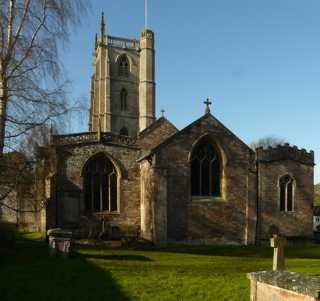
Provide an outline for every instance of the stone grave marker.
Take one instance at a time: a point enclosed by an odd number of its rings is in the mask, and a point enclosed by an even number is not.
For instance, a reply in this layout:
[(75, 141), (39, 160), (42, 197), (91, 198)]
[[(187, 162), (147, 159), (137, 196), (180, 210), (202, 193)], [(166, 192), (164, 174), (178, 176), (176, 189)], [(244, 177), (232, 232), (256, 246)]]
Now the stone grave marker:
[(50, 256), (57, 256), (68, 257), (71, 255), (73, 242), (72, 239), (72, 231), (65, 230), (58, 228), (56, 229), (52, 229), (48, 230), (47, 234), (49, 238), (49, 252)]
[(285, 246), (286, 239), (277, 234), (275, 234), (271, 239), (271, 247), (274, 248), (273, 263), (273, 271), (283, 271), (285, 268), (284, 245)]

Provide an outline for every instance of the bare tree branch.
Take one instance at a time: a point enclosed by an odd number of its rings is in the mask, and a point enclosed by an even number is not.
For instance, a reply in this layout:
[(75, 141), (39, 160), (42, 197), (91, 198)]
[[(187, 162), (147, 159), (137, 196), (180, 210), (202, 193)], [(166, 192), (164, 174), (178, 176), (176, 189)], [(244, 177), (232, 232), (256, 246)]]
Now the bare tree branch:
[(72, 105), (66, 98), (69, 85), (69, 81), (63, 77), (62, 68), (59, 58), (58, 45), (68, 41), (70, 31), (72, 27), (80, 22), (82, 15), (86, 12), (90, 1), (80, 0), (4, 0), (0, 6), (0, 137), (0, 155), (5, 146), (12, 143), (11, 139), (16, 139), (30, 131), (32, 127), (66, 114)]
[(250, 142), (250, 147), (254, 150), (255, 150), (260, 147), (266, 148), (271, 147), (275, 147), (279, 145), (282, 145), (288, 142), (285, 138), (274, 136), (270, 135), (272, 136), (266, 136), (257, 140), (256, 140), (251, 143)]
[[(23, 209), (10, 200), (18, 194), (23, 187), (35, 187), (35, 155), (38, 145), (47, 145), (51, 122), (56, 128), (63, 127), (67, 114), (81, 109), (66, 97), (71, 83), (64, 76), (63, 67), (59, 59), (59, 44), (68, 42), (71, 29), (80, 22), (82, 17), (87, 11), (90, 1), (79, 0), (0, 0), (0, 208), (22, 213), (39, 212), (45, 203), (40, 206), (36, 194), (27, 188), (29, 205)], [(26, 154), (22, 160), (19, 153), (15, 152), (17, 149), (22, 153)]]

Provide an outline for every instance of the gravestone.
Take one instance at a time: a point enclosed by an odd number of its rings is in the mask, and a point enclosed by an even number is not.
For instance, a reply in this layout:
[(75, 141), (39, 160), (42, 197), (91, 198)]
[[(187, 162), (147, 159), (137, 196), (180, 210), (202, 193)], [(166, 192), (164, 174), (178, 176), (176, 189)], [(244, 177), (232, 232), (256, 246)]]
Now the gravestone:
[(57, 256), (68, 257), (71, 255), (73, 242), (72, 239), (72, 231), (65, 230), (58, 228), (56, 229), (51, 229), (47, 232), (49, 239), (49, 252), (50, 256)]
[(251, 290), (250, 297), (250, 301), (320, 301), (320, 278), (307, 276), (297, 273), (292, 273), (284, 271), (264, 271), (260, 272), (247, 274), (250, 281)]
[(284, 271), (285, 266), (284, 249), (286, 239), (275, 233), (271, 239), (271, 245), (274, 249), (273, 264), (273, 271), (264, 271), (253, 273), (247, 275), (250, 280), (250, 301), (320, 301), (320, 278), (307, 276), (297, 273), (292, 273)]
[(271, 247), (274, 248), (273, 263), (273, 271), (282, 271), (286, 268), (285, 267), (284, 248), (286, 240), (285, 238), (277, 234), (275, 234), (271, 239)]

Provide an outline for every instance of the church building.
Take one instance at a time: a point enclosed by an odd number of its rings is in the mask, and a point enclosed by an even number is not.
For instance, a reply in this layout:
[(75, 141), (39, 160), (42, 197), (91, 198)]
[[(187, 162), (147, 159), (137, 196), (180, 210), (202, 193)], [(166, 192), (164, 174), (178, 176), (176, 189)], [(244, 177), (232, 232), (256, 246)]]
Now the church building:
[(45, 206), (41, 216), (42, 233), (51, 228), (72, 228), (81, 236), (94, 236), (92, 229), (99, 228), (107, 239), (135, 238), (160, 243), (174, 242), (193, 243), (223, 243), (252, 244), (269, 238), (272, 233), (279, 232), (289, 238), (313, 239), (313, 197), (314, 153), (286, 144), (272, 148), (252, 150), (210, 112), (210, 102), (207, 100), (205, 114), (181, 130), (163, 116), (156, 119), (155, 36), (151, 30), (145, 29), (138, 40), (112, 36), (107, 33), (104, 19), (102, 15), (100, 34), (96, 38), (93, 57), (94, 69), (91, 81), (91, 100), (88, 132), (66, 135), (51, 136), (51, 146), (41, 149), (37, 170), (43, 177), (39, 184), (40, 197)]

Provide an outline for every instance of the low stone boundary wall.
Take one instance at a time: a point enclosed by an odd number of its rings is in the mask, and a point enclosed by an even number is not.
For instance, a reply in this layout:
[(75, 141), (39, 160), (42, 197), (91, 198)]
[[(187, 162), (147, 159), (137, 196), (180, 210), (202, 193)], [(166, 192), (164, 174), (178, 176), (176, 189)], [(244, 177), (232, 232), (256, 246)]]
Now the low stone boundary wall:
[(251, 273), (247, 275), (251, 282), (251, 286), (250, 301), (316, 301), (320, 301), (320, 278), (305, 276), (301, 274), (281, 271), (266, 271), (262, 272)]

